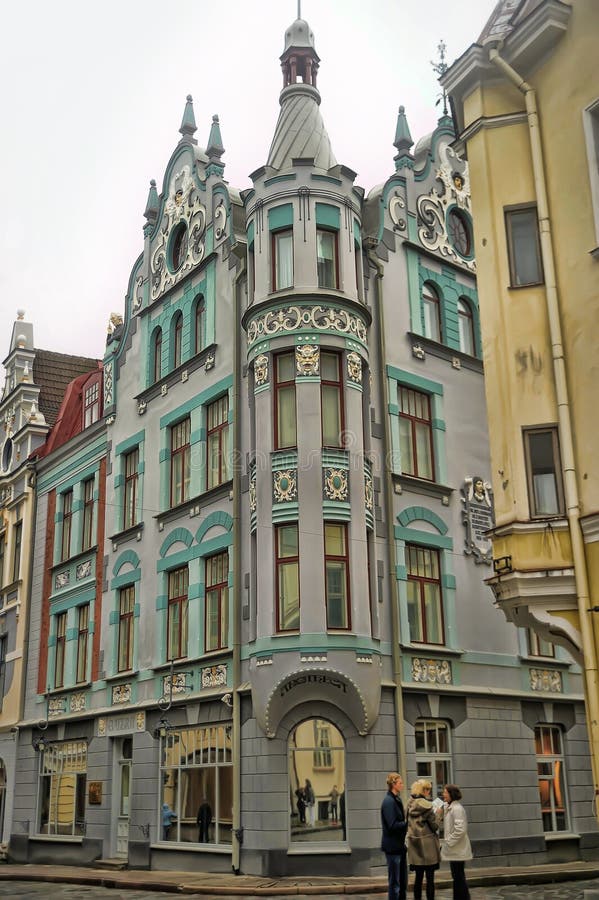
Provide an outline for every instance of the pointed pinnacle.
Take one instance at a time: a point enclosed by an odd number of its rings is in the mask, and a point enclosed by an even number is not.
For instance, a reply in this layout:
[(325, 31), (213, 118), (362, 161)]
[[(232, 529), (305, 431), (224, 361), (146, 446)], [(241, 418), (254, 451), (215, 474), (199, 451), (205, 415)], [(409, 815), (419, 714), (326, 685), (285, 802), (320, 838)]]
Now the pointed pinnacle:
[(397, 123), (394, 144), (399, 154), (408, 153), (414, 142), (413, 143), (405, 113), (405, 108), (403, 105), (399, 107)]
[(181, 124), (179, 131), (184, 138), (192, 139), (197, 129), (193, 107), (193, 99), (191, 94), (186, 97), (186, 104)]
[(206, 150), (209, 159), (219, 159), (225, 151), (224, 148), (221, 135), (218, 115), (213, 115), (212, 122), (207, 149)]
[(150, 182), (150, 187), (145, 210), (143, 216), (151, 223), (155, 222), (157, 218), (159, 206), (159, 201), (156, 186), (156, 182), (153, 178)]

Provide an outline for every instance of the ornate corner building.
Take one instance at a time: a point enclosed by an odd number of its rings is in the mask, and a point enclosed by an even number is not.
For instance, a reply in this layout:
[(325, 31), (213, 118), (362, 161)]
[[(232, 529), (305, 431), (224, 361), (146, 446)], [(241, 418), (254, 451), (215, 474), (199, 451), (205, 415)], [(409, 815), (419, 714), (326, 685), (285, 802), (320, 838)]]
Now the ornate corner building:
[[(581, 790), (591, 785), (580, 667), (566, 651), (506, 622), (492, 602), (490, 532), (496, 521), (487, 427), (468, 164), (456, 153), (452, 120), (444, 114), (433, 132), (414, 145), (403, 106), (398, 112), (390, 177), (366, 196), (351, 168), (337, 162), (321, 115), (315, 35), (301, 18), (285, 34), (280, 114), (265, 165), (251, 173), (252, 187), (239, 193), (225, 181), (220, 122), (214, 116), (205, 150), (198, 145), (192, 99), (188, 96), (177, 142), (160, 187), (152, 181), (144, 214), (143, 250), (132, 269), (123, 313), (112, 315), (102, 368), (65, 396), (59, 422), (29, 461), (36, 476), (36, 526), (32, 546), (27, 676), (14, 770), (14, 806), (4, 828), (14, 860), (84, 863), (115, 856), (131, 866), (275, 874), (368, 873), (381, 867), (379, 810), (387, 772), (400, 768), (407, 782), (427, 774), (436, 786), (459, 781), (467, 799), (477, 861), (532, 862), (555, 858), (556, 835), (576, 844), (574, 853), (596, 853), (599, 840)], [(519, 817), (491, 823), (487, 811), (517, 803)], [(97, 415), (86, 416), (90, 389), (96, 390)]]

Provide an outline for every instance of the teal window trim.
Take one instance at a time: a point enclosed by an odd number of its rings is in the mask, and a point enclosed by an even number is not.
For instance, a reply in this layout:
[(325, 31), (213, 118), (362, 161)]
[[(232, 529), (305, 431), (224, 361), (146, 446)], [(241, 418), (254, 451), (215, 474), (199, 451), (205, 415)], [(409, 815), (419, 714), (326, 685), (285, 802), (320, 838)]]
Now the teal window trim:
[(270, 232), (276, 231), (281, 229), (293, 227), (293, 204), (287, 203), (268, 209), (268, 227)]
[(331, 229), (338, 231), (340, 230), (340, 211), (339, 207), (329, 204), (316, 202), (316, 225)]
[(52, 616), (59, 614), (63, 612), (67, 612), (81, 605), (88, 603), (93, 604), (96, 598), (96, 588), (92, 586), (83, 591), (73, 593), (55, 600), (50, 599), (50, 611)]
[[(447, 461), (446, 457), (445, 424), (443, 416), (443, 385), (412, 373), (406, 372), (388, 364), (386, 368), (388, 378), (389, 398), (397, 398), (398, 385), (412, 388), (428, 395), (431, 403), (431, 426), (433, 445), (435, 482), (443, 484), (447, 482)], [(388, 405), (388, 414), (390, 418), (391, 444), (391, 471), (396, 474), (402, 474), (402, 466), (400, 448), (399, 407), (398, 403), (390, 401)]]
[(138, 555), (135, 551), (128, 549), (121, 553), (115, 562), (112, 571), (114, 577), (120, 574), (120, 570), (124, 564), (129, 564), (134, 569), (139, 568), (140, 560)]
[(161, 417), (160, 422), (160, 428), (164, 429), (184, 418), (191, 412), (199, 407), (204, 406), (231, 389), (233, 384), (233, 380), (232, 375), (226, 377), (189, 400), (185, 403)]
[(115, 505), (113, 511), (114, 530), (118, 533), (123, 529), (124, 521), (125, 481), (126, 463), (126, 456), (137, 448), (138, 454), (137, 481), (136, 492), (136, 524), (143, 522), (143, 504), (144, 476), (145, 465), (144, 461), (145, 441), (145, 432), (141, 431), (122, 442), (118, 445), (115, 452), (116, 458), (116, 474), (114, 479)]
[(195, 560), (218, 553), (219, 551), (227, 549), (233, 545), (233, 535), (229, 532), (204, 541), (200, 545), (196, 544), (188, 548), (166, 556), (156, 562), (156, 571), (160, 573), (178, 568)]
[(394, 535), (397, 540), (402, 540), (407, 543), (416, 544), (432, 548), (453, 551), (453, 538), (419, 530), (400, 526), (394, 526)]
[(117, 590), (128, 585), (137, 583), (141, 581), (141, 571), (140, 569), (132, 571), (130, 570), (113, 578), (110, 583), (111, 590)]
[(115, 455), (119, 456), (123, 455), (144, 443), (145, 439), (145, 430), (141, 430), (118, 444), (115, 448)]
[(407, 371), (399, 369), (391, 365), (387, 365), (386, 369), (388, 377), (409, 387), (431, 394), (443, 395), (443, 385), (439, 383)]
[(255, 224), (253, 220), (248, 223), (247, 232), (247, 242), (249, 247), (254, 243), (255, 237)]

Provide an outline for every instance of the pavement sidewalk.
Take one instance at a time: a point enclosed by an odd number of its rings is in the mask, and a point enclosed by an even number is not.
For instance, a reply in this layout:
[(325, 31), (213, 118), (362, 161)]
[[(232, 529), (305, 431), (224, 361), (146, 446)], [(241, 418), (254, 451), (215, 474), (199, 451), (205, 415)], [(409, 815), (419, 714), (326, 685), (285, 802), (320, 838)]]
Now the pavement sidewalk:
[[(112, 888), (161, 891), (188, 894), (235, 896), (329, 895), (334, 894), (387, 894), (387, 876), (365, 877), (288, 877), (275, 878), (227, 873), (217, 873), (152, 870), (111, 870), (81, 867), (41, 865), (15, 865), (10, 863), (0, 866), (0, 880), (34, 881), (102, 886)], [(550, 865), (485, 868), (468, 868), (468, 882), (471, 887), (514, 884), (542, 884), (567, 881), (599, 879), (599, 862), (577, 862)], [(440, 888), (452, 886), (449, 869), (443, 868), (437, 873), (435, 884)]]

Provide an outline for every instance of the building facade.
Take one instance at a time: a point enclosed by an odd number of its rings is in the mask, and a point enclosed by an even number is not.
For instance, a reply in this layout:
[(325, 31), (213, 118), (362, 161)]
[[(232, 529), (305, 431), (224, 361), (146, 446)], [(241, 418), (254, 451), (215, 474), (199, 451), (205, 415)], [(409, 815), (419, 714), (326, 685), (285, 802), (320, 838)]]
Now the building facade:
[(450, 69), (443, 80), (453, 100), (457, 126), (469, 159), (476, 228), (486, 381), (497, 521), (493, 536), (495, 574), (491, 583), (497, 602), (509, 620), (533, 629), (540, 639), (560, 643), (583, 665), (595, 786), (588, 799), (596, 802), (599, 789), (599, 684), (597, 678), (599, 627), (597, 618), (599, 582), (599, 488), (593, 406), (597, 393), (597, 272), (599, 228), (598, 150), (599, 81), (591, 52), (599, 25), (599, 11), (591, 1), (501, 2), (477, 41)]
[[(478, 861), (518, 862), (560, 858), (554, 835), (584, 834), (586, 853), (596, 852), (597, 833), (582, 796), (590, 783), (580, 669), (565, 651), (530, 640), (500, 616), (484, 583), (493, 559), (486, 531), (494, 524), (468, 168), (453, 149), (453, 122), (444, 114), (433, 133), (414, 145), (403, 107), (398, 115), (390, 177), (366, 196), (353, 171), (336, 160), (319, 108), (318, 57), (309, 24), (298, 18), (285, 33), (281, 110), (266, 162), (251, 175), (253, 187), (239, 193), (224, 180), (222, 132), (214, 116), (206, 149), (199, 148), (191, 97), (160, 190), (152, 181), (146, 207), (143, 251), (132, 269), (123, 318), (116, 317), (105, 351), (101, 418), (39, 454), (37, 534), (47, 553), (35, 554), (29, 638), (30, 667), (15, 804), (10, 853), (17, 860), (86, 862), (114, 856), (133, 866), (274, 874), (367, 873), (381, 867), (379, 811), (387, 772), (399, 767), (409, 784), (417, 775), (464, 785)], [(85, 672), (80, 662), (82, 614), (88, 637)], [(83, 551), (87, 507), (93, 543)], [(508, 806), (511, 816), (499, 820), (492, 811)], [(546, 784), (554, 801), (542, 806)]]

